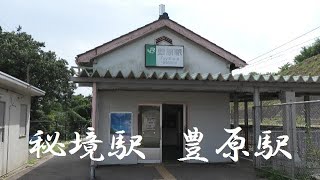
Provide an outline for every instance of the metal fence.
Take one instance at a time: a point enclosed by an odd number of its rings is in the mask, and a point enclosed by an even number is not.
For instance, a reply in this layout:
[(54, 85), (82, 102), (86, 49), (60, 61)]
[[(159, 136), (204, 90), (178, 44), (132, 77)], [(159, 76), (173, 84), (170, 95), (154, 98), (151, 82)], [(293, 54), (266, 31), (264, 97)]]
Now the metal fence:
[(85, 135), (86, 130), (88, 126), (88, 124), (81, 123), (77, 124), (76, 129), (75, 126), (73, 126), (71, 127), (69, 123), (66, 121), (62, 123), (60, 121), (60, 123), (56, 121), (30, 121), (30, 130), (29, 135), (30, 139), (35, 133), (36, 135), (37, 130), (42, 130), (45, 136), (47, 134), (53, 135), (55, 131), (60, 133), (59, 141), (65, 141), (73, 139), (75, 138), (74, 132), (78, 132), (81, 135)]
[[(257, 168), (269, 170), (286, 176), (293, 179), (309, 179), (312, 174), (320, 173), (320, 101), (315, 101), (313, 102), (303, 102), (288, 104), (284, 104), (265, 106), (259, 106), (253, 107), (253, 113), (258, 112), (259, 116), (254, 121), (260, 121), (261, 137), (261, 142), (263, 142), (266, 134), (270, 136), (270, 144), (272, 149), (269, 148), (263, 149), (263, 143), (256, 151), (260, 152), (265, 150), (265, 154), (270, 150), (275, 151), (279, 142), (284, 139), (278, 138), (286, 134), (289, 138), (287, 145), (280, 148), (288, 152), (292, 155), (291, 159), (287, 157), (280, 151), (269, 159), (266, 160), (263, 156), (257, 156), (256, 159), (257, 163), (256, 164)], [(258, 147), (259, 142), (255, 142), (254, 146)], [(271, 130), (270, 135), (265, 131)], [(249, 139), (253, 140), (254, 136), (250, 136)]]

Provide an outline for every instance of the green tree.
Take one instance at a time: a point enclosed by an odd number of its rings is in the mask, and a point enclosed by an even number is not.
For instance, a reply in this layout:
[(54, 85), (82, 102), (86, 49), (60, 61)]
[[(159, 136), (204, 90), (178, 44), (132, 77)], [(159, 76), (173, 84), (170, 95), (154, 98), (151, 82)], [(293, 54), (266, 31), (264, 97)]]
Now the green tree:
[(299, 55), (297, 55), (294, 59), (295, 64), (297, 64), (308, 58), (309, 58), (318, 54), (320, 54), (320, 39), (317, 39), (311, 46), (307, 47), (303, 47), (302, 50), (301, 50)]
[(260, 75), (260, 73), (256, 72), (252, 71), (254, 72), (250, 72), (249, 75)]
[[(51, 111), (48, 115), (50, 122), (53, 122), (48, 129), (48, 131), (52, 133), (53, 131), (57, 131), (62, 133), (62, 138), (68, 138), (73, 137), (73, 132), (78, 132), (84, 134), (86, 128), (90, 125), (91, 111), (91, 96), (85, 97), (82, 95), (74, 95), (71, 98), (70, 102), (69, 100), (69, 106), (65, 107), (64, 107), (59, 103), (55, 103), (52, 107)], [(33, 129), (34, 132), (37, 129)]]
[(251, 72), (250, 71), (249, 75), (254, 75), (252, 76), (259, 75), (275, 75), (275, 73), (271, 72), (262, 73), (254, 72), (255, 71)]
[(43, 118), (39, 112), (40, 109), (46, 114), (50, 111), (52, 102), (64, 103), (70, 99), (73, 93), (74, 85), (69, 81), (72, 71), (67, 66), (67, 61), (63, 59), (58, 59), (54, 52), (46, 52), (42, 50), (44, 43), (36, 41), (31, 36), (26, 33), (21, 31), (21, 26), (16, 30), (18, 31), (5, 32), (0, 29), (0, 70), (17, 78), (23, 81), (25, 81), (45, 91), (46, 95), (44, 97), (32, 98), (32, 108), (31, 119), (39, 119)]
[[(317, 57), (320, 53), (320, 39), (318, 39), (310, 46), (306, 47), (302, 47), (302, 49), (299, 55), (295, 56), (293, 64), (289, 63), (287, 63), (281, 67), (280, 67), (278, 72), (275, 74), (282, 75), (308, 75), (312, 74), (314, 75), (318, 75), (318, 68)], [(311, 57), (315, 57), (317, 59), (312, 60)]]
[(280, 70), (278, 71), (282, 72), (287, 70), (293, 65), (291, 63), (287, 63), (278, 69)]
[(91, 114), (91, 96), (88, 96), (86, 97), (82, 95), (73, 95), (71, 99), (69, 108), (67, 112), (68, 112), (67, 116), (69, 120), (68, 124), (71, 130), (72, 130), (71, 133), (73, 133), (73, 131), (81, 132), (83, 135), (87, 127), (90, 126)]
[(51, 51), (44, 51), (45, 44), (43, 42), (39, 42), (33, 39), (32, 36), (22, 31), (21, 27), (18, 27), (16, 31), (8, 32), (3, 32), (0, 26), (0, 70), (45, 91), (47, 93), (42, 97), (32, 97), (31, 114), (31, 121), (45, 121), (50, 123), (37, 123), (38, 127), (32, 127), (33, 125), (31, 122), (31, 129), (35, 128), (39, 128), (47, 132), (52, 131), (57, 124), (63, 122), (68, 125), (72, 123), (76, 123), (76, 118), (81, 123), (86, 124), (89, 119), (87, 112), (90, 105), (87, 98), (80, 96), (72, 96), (75, 88), (74, 84), (70, 81), (70, 77), (75, 73), (67, 67), (68, 64), (66, 60), (57, 57), (55, 53)]

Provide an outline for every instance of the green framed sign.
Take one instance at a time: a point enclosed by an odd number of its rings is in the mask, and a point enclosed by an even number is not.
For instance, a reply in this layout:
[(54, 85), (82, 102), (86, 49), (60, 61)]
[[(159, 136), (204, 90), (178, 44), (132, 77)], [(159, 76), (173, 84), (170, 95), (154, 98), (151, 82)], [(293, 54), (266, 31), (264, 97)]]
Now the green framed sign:
[(176, 46), (158, 45), (154, 45), (146, 44), (145, 47), (145, 66), (148, 67), (180, 67), (180, 68), (184, 67), (183, 63), (184, 47), (182, 46)]

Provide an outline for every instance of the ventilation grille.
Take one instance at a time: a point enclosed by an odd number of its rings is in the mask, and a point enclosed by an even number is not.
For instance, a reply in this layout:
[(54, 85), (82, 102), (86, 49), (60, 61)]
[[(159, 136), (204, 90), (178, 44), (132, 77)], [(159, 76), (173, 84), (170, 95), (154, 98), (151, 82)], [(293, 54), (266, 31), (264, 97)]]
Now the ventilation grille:
[(159, 42), (165, 41), (172, 45), (172, 39), (169, 38), (165, 36), (163, 36), (156, 39), (156, 44), (161, 43)]

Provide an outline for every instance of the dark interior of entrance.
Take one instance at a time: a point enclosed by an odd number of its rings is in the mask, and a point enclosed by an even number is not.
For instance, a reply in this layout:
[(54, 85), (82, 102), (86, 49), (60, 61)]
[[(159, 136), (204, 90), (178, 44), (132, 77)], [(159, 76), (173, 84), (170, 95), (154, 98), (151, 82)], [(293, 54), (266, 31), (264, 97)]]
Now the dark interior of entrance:
[(162, 107), (162, 160), (165, 161), (178, 161), (176, 160), (183, 157), (183, 105), (163, 104)]

